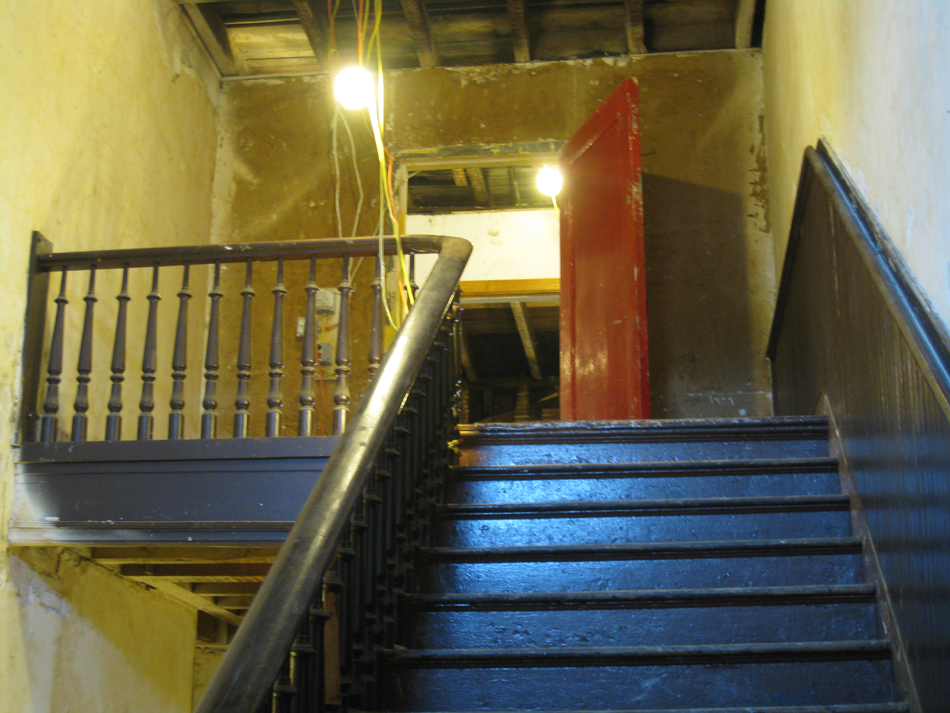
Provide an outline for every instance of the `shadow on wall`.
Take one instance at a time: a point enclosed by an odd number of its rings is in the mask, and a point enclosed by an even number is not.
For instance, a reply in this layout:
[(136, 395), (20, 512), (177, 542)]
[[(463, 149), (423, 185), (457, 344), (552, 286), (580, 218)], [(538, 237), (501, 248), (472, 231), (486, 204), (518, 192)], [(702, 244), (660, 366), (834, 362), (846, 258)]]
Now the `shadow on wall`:
[[(757, 295), (749, 278), (753, 263), (748, 253), (745, 218), (740, 195), (655, 175), (644, 174), (645, 242), (649, 312), (649, 345), (652, 417), (657, 418), (771, 416), (770, 386), (765, 352), (768, 339), (768, 319), (756, 319), (755, 311), (771, 304), (771, 295)], [(766, 325), (758, 331), (756, 324)]]

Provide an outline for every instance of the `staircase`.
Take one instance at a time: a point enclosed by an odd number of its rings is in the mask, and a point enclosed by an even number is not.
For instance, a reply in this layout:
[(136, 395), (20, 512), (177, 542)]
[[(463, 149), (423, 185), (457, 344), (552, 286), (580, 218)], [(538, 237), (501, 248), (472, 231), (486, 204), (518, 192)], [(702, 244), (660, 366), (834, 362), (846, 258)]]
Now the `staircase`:
[(890, 643), (883, 635), (873, 588), (865, 579), (860, 539), (853, 537), (848, 499), (841, 492), (836, 460), (829, 458), (826, 420), (805, 419), (484, 426), (463, 430), (461, 459), (446, 485), (445, 502), (415, 576), (417, 594), (403, 596), (399, 645), (385, 662), (380, 694), (382, 711), (690, 711), (798, 713), (902, 713), (907, 711), (893, 678)]

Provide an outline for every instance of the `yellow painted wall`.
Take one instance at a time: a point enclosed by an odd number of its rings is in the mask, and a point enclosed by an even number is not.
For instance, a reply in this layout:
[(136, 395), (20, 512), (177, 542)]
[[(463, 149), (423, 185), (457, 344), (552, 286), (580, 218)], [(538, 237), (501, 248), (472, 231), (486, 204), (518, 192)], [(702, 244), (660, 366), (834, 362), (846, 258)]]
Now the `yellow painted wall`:
[(190, 711), (195, 629), (194, 611), (120, 578), (70, 552), (48, 551), (32, 567), (8, 552), (7, 535), (15, 453), (11, 446), (17, 401), (28, 251), (32, 230), (43, 231), (59, 251), (208, 242), (211, 223), (211, 186), (216, 159), (218, 78), (173, 0), (45, 0), (0, 3), (0, 283), (4, 295), (0, 321), (0, 466), (0, 710), (5, 712)]
[(766, 129), (769, 165), (770, 204), (778, 270), (784, 255), (803, 150), (823, 136), (827, 138), (944, 321), (950, 323), (950, 78), (950, 3), (934, 0), (768, 0), (763, 47), (766, 94)]

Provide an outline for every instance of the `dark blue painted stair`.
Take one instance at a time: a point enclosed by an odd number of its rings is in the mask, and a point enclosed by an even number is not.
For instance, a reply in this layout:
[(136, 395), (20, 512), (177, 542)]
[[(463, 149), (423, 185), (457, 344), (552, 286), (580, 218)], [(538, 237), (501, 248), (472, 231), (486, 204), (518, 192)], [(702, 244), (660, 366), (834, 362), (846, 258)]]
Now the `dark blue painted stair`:
[(823, 419), (494, 426), (463, 431), (465, 448), (446, 488), (446, 502), (415, 572), (416, 593), (401, 598), (400, 646), (387, 657), (380, 691), (382, 711), (682, 711), (720, 713), (902, 713), (908, 710), (894, 682), (891, 647), (879, 622), (874, 589), (865, 579), (861, 542), (852, 535), (849, 501), (841, 494), (836, 462), (828, 457), (827, 424)]

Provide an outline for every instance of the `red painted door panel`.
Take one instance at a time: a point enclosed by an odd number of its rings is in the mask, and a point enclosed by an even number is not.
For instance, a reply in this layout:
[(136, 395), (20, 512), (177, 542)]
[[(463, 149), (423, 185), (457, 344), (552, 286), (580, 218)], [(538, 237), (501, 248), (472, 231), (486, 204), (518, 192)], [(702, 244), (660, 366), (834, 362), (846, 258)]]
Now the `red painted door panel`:
[(560, 163), (565, 182), (561, 200), (561, 285), (560, 344), (561, 418), (565, 420), (641, 419), (649, 417), (649, 387), (640, 151), (637, 82), (629, 77), (578, 131), (561, 152)]

